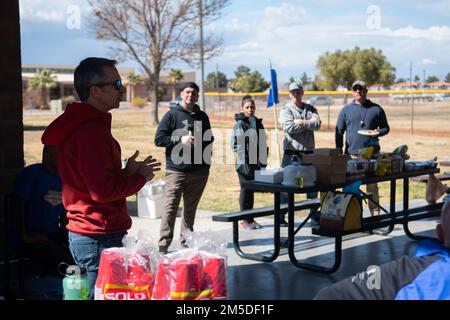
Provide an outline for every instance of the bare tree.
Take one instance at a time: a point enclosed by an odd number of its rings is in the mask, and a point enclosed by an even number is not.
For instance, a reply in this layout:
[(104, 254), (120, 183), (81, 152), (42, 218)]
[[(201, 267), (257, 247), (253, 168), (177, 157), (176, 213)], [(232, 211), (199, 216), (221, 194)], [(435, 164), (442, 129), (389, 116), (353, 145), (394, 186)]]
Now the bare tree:
[[(183, 61), (192, 65), (198, 64), (200, 57), (200, 48), (198, 27), (199, 23), (199, 1), (203, 1), (202, 11), (204, 25), (219, 18), (221, 11), (232, 0), (87, 0), (94, 13), (88, 18), (88, 27), (97, 39), (113, 41), (113, 54), (119, 61), (134, 60), (140, 65), (149, 79), (150, 97), (152, 107), (151, 124), (159, 123), (158, 112), (158, 94), (160, 72), (170, 63), (177, 61)], [(220, 38), (207, 35), (204, 39), (204, 48), (205, 60), (219, 54), (222, 42)]]

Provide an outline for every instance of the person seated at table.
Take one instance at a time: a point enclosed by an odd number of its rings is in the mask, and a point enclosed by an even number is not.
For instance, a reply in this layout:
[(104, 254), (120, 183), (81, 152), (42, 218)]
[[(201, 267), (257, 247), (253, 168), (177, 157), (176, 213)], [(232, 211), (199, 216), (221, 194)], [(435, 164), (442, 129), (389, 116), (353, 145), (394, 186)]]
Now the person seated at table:
[(64, 262), (70, 264), (74, 264), (68, 245), (68, 233), (65, 227), (67, 223), (66, 215), (66, 211), (62, 203), (62, 189), (60, 176), (58, 174), (56, 160), (56, 147), (45, 145), (43, 149), (42, 158), (42, 163), (33, 164), (26, 167), (22, 170), (16, 179), (14, 186), (14, 193), (20, 196), (25, 202), (25, 209), (23, 239), (25, 246), (25, 254), (29, 256), (39, 269), (39, 273), (44, 274), (56, 274), (59, 263)]
[[(231, 143), (233, 152), (236, 152), (236, 170), (240, 184), (240, 193), (239, 202), (241, 211), (245, 210), (252, 209), (254, 204), (254, 190), (250, 190), (243, 187), (243, 183), (255, 179), (255, 171), (265, 167), (267, 163), (267, 158), (266, 135), (262, 120), (255, 116), (255, 102), (252, 97), (247, 95), (242, 98), (241, 104), (242, 112), (235, 115), (236, 122), (233, 128), (232, 139)], [(261, 228), (261, 225), (252, 218), (245, 220), (240, 220), (240, 227), (251, 230)]]
[(398, 259), (379, 266), (371, 266), (365, 271), (341, 281), (320, 291), (314, 299), (319, 300), (355, 300), (359, 299), (370, 300), (450, 300), (450, 200), (444, 204), (441, 213), (441, 222), (435, 226), (438, 240), (425, 240), (421, 242), (416, 250), (415, 256), (404, 256)]

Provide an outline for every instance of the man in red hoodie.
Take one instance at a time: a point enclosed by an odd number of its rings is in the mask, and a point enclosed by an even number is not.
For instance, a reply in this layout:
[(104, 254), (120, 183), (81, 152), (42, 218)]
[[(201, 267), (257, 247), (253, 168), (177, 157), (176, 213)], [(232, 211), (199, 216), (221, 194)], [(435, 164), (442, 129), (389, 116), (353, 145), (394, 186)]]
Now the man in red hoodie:
[(105, 248), (122, 246), (122, 239), (131, 225), (131, 219), (127, 213), (126, 198), (138, 192), (146, 182), (154, 178), (154, 171), (160, 171), (160, 164), (149, 155), (144, 161), (136, 161), (138, 151), (129, 159), (125, 168), (121, 169), (121, 149), (119, 143), (112, 137), (110, 109), (118, 108), (124, 92), (120, 76), (115, 66), (116, 61), (103, 58), (88, 58), (81, 61), (74, 74), (75, 87), (81, 101), (68, 105), (64, 113), (51, 123), (42, 136), (42, 143), (57, 146), (57, 162), (63, 186), (62, 199), (67, 212), (69, 236), (69, 246), (74, 259), (78, 266), (86, 269), (90, 283), (90, 296), (93, 298), (95, 284), (101, 252)]

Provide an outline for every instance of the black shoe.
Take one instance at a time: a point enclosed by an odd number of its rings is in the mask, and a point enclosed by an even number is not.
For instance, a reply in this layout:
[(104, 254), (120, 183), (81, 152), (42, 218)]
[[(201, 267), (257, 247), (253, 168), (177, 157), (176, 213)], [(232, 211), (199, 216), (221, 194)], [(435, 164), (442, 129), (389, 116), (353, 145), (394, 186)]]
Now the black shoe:
[(288, 227), (288, 223), (283, 216), (282, 218), (281, 216), (280, 221), (280, 227)]
[(167, 254), (168, 252), (168, 247), (166, 246), (159, 246), (159, 253), (163, 255)]

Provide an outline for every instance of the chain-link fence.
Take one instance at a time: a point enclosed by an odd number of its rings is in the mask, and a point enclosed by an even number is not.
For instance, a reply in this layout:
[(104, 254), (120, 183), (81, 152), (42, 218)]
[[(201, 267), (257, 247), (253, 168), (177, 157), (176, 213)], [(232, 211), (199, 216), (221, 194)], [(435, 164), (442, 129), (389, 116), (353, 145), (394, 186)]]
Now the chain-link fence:
[[(450, 118), (450, 90), (417, 90), (413, 91), (370, 91), (367, 98), (382, 106), (386, 113), (391, 127), (397, 130), (409, 130), (413, 132), (444, 132), (450, 134), (450, 129), (448, 125)], [(333, 129), (340, 109), (352, 100), (351, 92), (326, 91), (322, 92), (315, 92), (305, 92), (303, 101), (313, 104), (318, 109), (324, 129)], [(221, 121), (233, 121), (235, 114), (241, 111), (241, 99), (246, 94), (224, 93), (207, 93), (205, 99), (206, 110), (211, 119)], [(276, 108), (267, 108), (267, 93), (256, 93), (250, 94), (255, 99), (256, 107), (256, 116), (265, 119), (264, 123), (267, 128), (274, 127), (274, 118), (278, 116), (280, 110), (289, 100), (288, 92), (281, 92), (279, 96), (279, 103)]]

